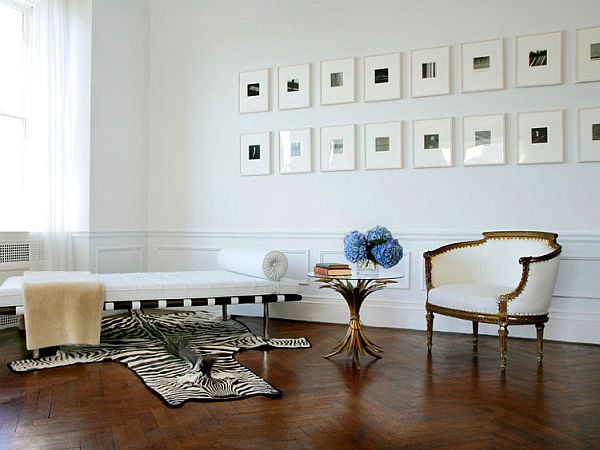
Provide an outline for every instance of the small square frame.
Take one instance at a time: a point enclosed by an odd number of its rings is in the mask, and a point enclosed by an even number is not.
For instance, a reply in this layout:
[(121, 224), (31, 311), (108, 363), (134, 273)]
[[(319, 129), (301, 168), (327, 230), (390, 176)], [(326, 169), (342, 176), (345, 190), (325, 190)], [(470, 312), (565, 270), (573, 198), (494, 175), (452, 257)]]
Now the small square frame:
[[(453, 164), (453, 122), (452, 118), (417, 120), (413, 121), (413, 168), (451, 167)], [(428, 136), (437, 136), (435, 144), (438, 148), (426, 148), (425, 141)]]
[[(321, 171), (348, 171), (355, 170), (356, 164), (356, 150), (355, 141), (356, 129), (355, 125), (344, 125), (340, 126), (321, 127)], [(334, 141), (342, 140), (343, 153), (335, 154), (333, 149)]]
[[(369, 170), (378, 169), (398, 169), (402, 168), (402, 121), (395, 122), (375, 123), (365, 124), (365, 169)], [(387, 138), (388, 151), (378, 151), (377, 146), (377, 138)]]
[[(517, 113), (518, 131), (518, 164), (529, 164), (562, 163), (564, 160), (563, 110), (550, 111)], [(543, 132), (542, 139), (545, 141), (533, 143), (535, 130), (539, 130)]]
[[(304, 173), (312, 171), (312, 136), (311, 127), (306, 129), (282, 130), (279, 133), (279, 173), (283, 174)], [(292, 149), (293, 144), (298, 144), (300, 154), (295, 154), (298, 149)]]
[[(279, 110), (284, 110), (310, 107), (310, 98), (311, 94), (310, 79), (310, 64), (292, 65), (278, 68), (278, 106)], [(297, 90), (290, 91), (288, 85), (290, 81), (298, 81)]]
[[(515, 52), (516, 58), (516, 87), (525, 87), (549, 85), (562, 84), (563, 80), (562, 73), (562, 58), (563, 32), (558, 32), (517, 36), (515, 43), (516, 48)], [(536, 52), (546, 52), (545, 54), (536, 56)], [(543, 64), (539, 63), (543, 60)]]
[[(271, 172), (271, 141), (270, 132), (263, 132), (265, 133), (244, 134), (240, 136), (240, 172), (242, 176), (263, 175), (269, 175)], [(250, 146), (260, 145), (260, 154), (258, 159), (250, 159)]]
[[(578, 113), (579, 131), (579, 149), (578, 162), (600, 162), (600, 132), (600, 107), (596, 108), (589, 108), (579, 109)], [(594, 140), (593, 137), (598, 137), (599, 139)], [(593, 125), (597, 125), (598, 126), (592, 129)]]
[[(322, 61), (321, 64), (321, 105), (339, 104), (346, 103), (351, 103), (355, 102), (355, 57), (350, 58)], [(341, 74), (341, 85), (337, 86), (331, 86), (334, 74)]]
[[(492, 165), (500, 165), (505, 164), (505, 114), (490, 114), (492, 115), (469, 116), (463, 117), (463, 166)], [(475, 134), (479, 131), (489, 131), (490, 135), (490, 142), (485, 144), (479, 143)]]
[(600, 57), (592, 58), (592, 53), (591, 44), (599, 44), (594, 48), (597, 49), (600, 45), (600, 27), (590, 27), (592, 28), (577, 29), (577, 71), (576, 82), (579, 83), (585, 82), (600, 81)]
[[(241, 72), (239, 75), (239, 112), (243, 113), (262, 112), (269, 111), (269, 94), (270, 90), (269, 81), (269, 69), (246, 72)], [(252, 84), (258, 84), (259, 91), (258, 95), (248, 95), (250, 90), (248, 86)]]
[[(400, 53), (393, 53), (389, 54), (369, 56), (364, 58), (364, 102), (401, 99), (401, 84), (402, 80), (401, 61), (401, 57)], [(388, 72), (379, 76), (378, 71), (384, 71)]]
[[(462, 79), (462, 92), (473, 92), (504, 89), (504, 39), (498, 39), (467, 43), (463, 43), (461, 47), (462, 61), (461, 67)], [(475, 58), (487, 58), (487, 67), (481, 68), (475, 68)]]
[[(450, 46), (411, 50), (411, 97), (419, 97), (450, 94)], [(424, 77), (425, 67), (426, 64), (435, 64), (430, 68), (434, 71), (428, 70), (430, 77)]]

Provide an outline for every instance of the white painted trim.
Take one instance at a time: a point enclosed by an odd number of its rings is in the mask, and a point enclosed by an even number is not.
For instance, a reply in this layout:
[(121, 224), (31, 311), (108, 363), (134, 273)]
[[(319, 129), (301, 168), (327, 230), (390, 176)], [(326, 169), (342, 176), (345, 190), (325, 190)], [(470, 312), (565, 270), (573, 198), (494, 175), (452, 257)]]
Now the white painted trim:
[(142, 272), (146, 267), (146, 247), (140, 246), (114, 246), (112, 247), (100, 247), (96, 248), (95, 259), (95, 270), (97, 271), (99, 266), (100, 258), (101, 253), (122, 252), (139, 252), (138, 266)]

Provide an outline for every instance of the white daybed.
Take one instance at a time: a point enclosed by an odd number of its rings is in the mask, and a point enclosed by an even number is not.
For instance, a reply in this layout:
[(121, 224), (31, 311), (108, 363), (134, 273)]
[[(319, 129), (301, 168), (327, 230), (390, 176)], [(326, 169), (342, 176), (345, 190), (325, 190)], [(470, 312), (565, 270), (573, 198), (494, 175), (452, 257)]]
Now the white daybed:
[[(282, 253), (243, 249), (223, 249), (219, 255), (219, 264), (226, 270), (204, 271), (100, 274), (97, 279), (105, 286), (104, 311), (139, 309), (208, 306), (218, 305), (223, 307), (223, 317), (227, 319), (227, 305), (263, 303), (264, 307), (264, 334), (268, 338), (269, 303), (296, 301), (302, 300), (297, 281), (283, 278), (288, 269), (287, 259)], [(0, 287), (0, 315), (20, 315), (24, 314), (23, 301), (23, 276), (15, 276), (7, 279)]]

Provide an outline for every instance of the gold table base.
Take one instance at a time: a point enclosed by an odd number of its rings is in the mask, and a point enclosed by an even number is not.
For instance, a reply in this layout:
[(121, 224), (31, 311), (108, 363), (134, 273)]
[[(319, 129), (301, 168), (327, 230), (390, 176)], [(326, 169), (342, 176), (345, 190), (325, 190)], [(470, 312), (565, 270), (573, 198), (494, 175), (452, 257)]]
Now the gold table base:
[(317, 279), (324, 284), (319, 288), (327, 288), (332, 289), (340, 293), (346, 301), (348, 305), (350, 313), (350, 321), (348, 329), (345, 336), (332, 350), (332, 352), (324, 356), (326, 359), (341, 353), (346, 353), (348, 357), (352, 357), (353, 363), (358, 367), (360, 367), (359, 357), (368, 354), (378, 359), (382, 357), (378, 354), (383, 351), (382, 348), (370, 341), (366, 336), (362, 328), (359, 314), (362, 304), (368, 295), (384, 288), (386, 284), (395, 283), (393, 280), (384, 280), (362, 279), (358, 280), (355, 287), (350, 280), (323, 278)]

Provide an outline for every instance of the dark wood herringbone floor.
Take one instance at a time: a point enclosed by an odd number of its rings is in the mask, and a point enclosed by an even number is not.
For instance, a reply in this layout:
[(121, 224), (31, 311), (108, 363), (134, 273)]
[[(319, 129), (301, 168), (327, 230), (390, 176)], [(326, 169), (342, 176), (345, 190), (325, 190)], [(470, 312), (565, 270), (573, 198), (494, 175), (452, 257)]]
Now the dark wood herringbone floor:
[[(11, 373), (5, 363), (27, 356), (22, 334), (14, 329), (0, 331), (0, 353), (3, 363), (0, 369), (0, 447), (32, 449), (156, 449), (236, 448), (241, 449), (328, 448), (600, 448), (600, 347), (547, 342), (543, 367), (536, 363), (534, 341), (510, 339), (507, 375), (499, 374), (496, 337), (481, 336), (478, 353), (471, 352), (470, 335), (435, 333), (433, 357), (427, 357), (424, 332), (368, 328), (368, 336), (385, 348), (384, 358), (357, 370), (342, 358), (328, 360), (321, 358), (344, 333), (345, 326), (272, 320), (272, 335), (290, 337), (308, 336), (314, 347), (310, 349), (239, 352), (239, 362), (261, 375), (284, 393), (280, 399), (257, 397), (234, 401), (202, 403), (192, 401), (177, 409), (168, 408), (125, 367), (111, 362), (68, 367), (23, 374)], [(259, 330), (260, 320), (245, 318), (241, 320)]]

